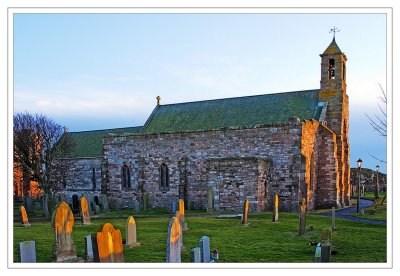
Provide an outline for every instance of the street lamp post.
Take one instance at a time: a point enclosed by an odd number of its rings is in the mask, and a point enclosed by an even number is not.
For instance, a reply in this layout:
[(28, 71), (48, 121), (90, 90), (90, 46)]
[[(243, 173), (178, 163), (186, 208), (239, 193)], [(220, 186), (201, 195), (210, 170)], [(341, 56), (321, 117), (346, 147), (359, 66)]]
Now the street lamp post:
[(375, 195), (375, 199), (378, 199), (379, 197), (379, 176), (378, 178), (379, 174), (379, 168), (380, 168), (378, 164), (376, 167), (376, 180)]
[(357, 213), (359, 213), (359, 208), (361, 189), (360, 190), (361, 182), (361, 172), (362, 162), (363, 162), (360, 158), (358, 161), (357, 159), (357, 163), (359, 171), (359, 176), (358, 189), (357, 206)]

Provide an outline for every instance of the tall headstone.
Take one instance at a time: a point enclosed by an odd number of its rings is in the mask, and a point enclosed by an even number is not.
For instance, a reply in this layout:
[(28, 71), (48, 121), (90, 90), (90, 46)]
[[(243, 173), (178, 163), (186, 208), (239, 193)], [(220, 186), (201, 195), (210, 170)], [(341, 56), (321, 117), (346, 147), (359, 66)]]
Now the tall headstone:
[(81, 219), (83, 224), (85, 225), (89, 225), (91, 224), (90, 219), (89, 210), (89, 206), (87, 201), (85, 197), (82, 197), (81, 200), (80, 204), (81, 214)]
[(248, 223), (248, 213), (249, 205), (249, 201), (247, 199), (244, 201), (243, 212), (242, 221), (242, 225), (247, 225)]
[(110, 212), (110, 209), (109, 208), (107, 196), (105, 194), (101, 194), (101, 206), (104, 212), (106, 213)]
[(129, 216), (127, 220), (126, 229), (126, 246), (129, 247), (136, 247), (141, 245), (139, 244), (141, 243), (137, 242), (136, 223), (134, 218), (132, 217), (134, 216)]
[(179, 201), (179, 207), (180, 221), (182, 229), (182, 231), (186, 231), (188, 230), (187, 225), (185, 222), (185, 212), (184, 201), (185, 200), (181, 199)]
[(207, 195), (207, 212), (211, 213), (212, 211), (213, 213), (214, 207), (214, 191), (215, 190), (212, 189), (208, 190)]
[(279, 198), (277, 194), (276, 194), (274, 202), (273, 211), (273, 216), (272, 221), (274, 222), (278, 222), (279, 216)]
[(20, 261), (22, 263), (36, 263), (36, 254), (35, 241), (24, 241), (19, 243)]
[(85, 243), (85, 255), (86, 259), (88, 262), (92, 262), (94, 259), (94, 254), (92, 240), (92, 235), (88, 235), (84, 237)]
[(208, 236), (203, 236), (200, 240), (201, 261), (203, 263), (208, 263), (211, 261), (210, 254), (210, 240)]
[(123, 253), (122, 236), (120, 230), (116, 230), (111, 223), (106, 223), (100, 227), (96, 234), (96, 245), (92, 247), (97, 249), (97, 254), (94, 254), (95, 258), (95, 262), (118, 263), (123, 261)]
[(42, 200), (43, 216), (45, 217), (49, 217), (50, 213), (49, 215), (49, 211), (48, 198), (47, 194), (45, 194), (42, 196)]
[(53, 213), (52, 224), (54, 228), (55, 234), (55, 247), (53, 251), (54, 258), (56, 262), (68, 262), (73, 259), (77, 258), (75, 245), (73, 239), (72, 230), (73, 232), (74, 220), (73, 214), (67, 203), (61, 201), (56, 207)]
[(194, 263), (201, 263), (201, 251), (199, 247), (197, 247), (192, 249), (191, 250), (191, 262)]
[(303, 197), (299, 205), (299, 235), (302, 236), (306, 231), (306, 212), (307, 206), (305, 197), (304, 199)]
[(25, 208), (22, 204), (20, 207), (21, 219), (21, 224), (26, 227), (30, 226), (28, 219), (27, 213)]
[(167, 248), (166, 261), (168, 263), (180, 263), (181, 261), (181, 249), (182, 245), (181, 243), (182, 241), (181, 236), (182, 238), (182, 233), (180, 223), (178, 218), (174, 217), (170, 220), (170, 221), (168, 229), (167, 244)]
[(332, 231), (335, 231), (336, 229), (335, 213), (335, 207), (332, 207)]
[(24, 202), (25, 208), (27, 213), (34, 213), (34, 205), (33, 200), (31, 196), (27, 196), (24, 198)]

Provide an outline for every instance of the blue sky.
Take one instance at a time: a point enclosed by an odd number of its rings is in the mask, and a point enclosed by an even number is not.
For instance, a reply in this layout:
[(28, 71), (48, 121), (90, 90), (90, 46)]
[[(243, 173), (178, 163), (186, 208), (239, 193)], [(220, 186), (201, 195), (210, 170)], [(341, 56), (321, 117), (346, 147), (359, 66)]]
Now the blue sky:
[[(336, 36), (337, 44), (347, 56), (347, 85), (350, 102), (350, 122), (351, 166), (355, 167), (357, 158), (364, 159), (364, 167), (374, 168), (377, 163), (368, 153), (386, 160), (386, 140), (371, 129), (364, 113), (379, 113), (377, 102), (380, 95), (379, 83), (386, 89), (386, 16), (382, 14), (14, 14), (14, 113), (27, 111), (33, 113), (40, 112), (69, 127), (70, 131), (101, 129), (142, 125), (156, 105), (156, 96), (160, 95), (162, 104), (320, 88), (320, 55), (333, 39), (329, 31), (334, 25), (340, 29)], [(386, 164), (380, 163), (381, 171), (386, 171)]]

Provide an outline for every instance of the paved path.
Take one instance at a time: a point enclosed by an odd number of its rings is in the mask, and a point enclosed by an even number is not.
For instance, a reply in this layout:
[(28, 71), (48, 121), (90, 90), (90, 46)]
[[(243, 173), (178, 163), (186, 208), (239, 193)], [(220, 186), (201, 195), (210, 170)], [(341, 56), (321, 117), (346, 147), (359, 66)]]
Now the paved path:
[[(352, 207), (345, 208), (337, 210), (336, 211), (336, 215), (335, 213), (336, 218), (341, 218), (350, 220), (358, 222), (363, 222), (377, 224), (386, 225), (386, 220), (379, 220), (364, 218), (357, 217), (352, 215), (353, 212), (356, 212), (356, 206), (352, 206)], [(360, 203), (359, 208), (360, 210), (363, 209), (367, 208), (373, 205), (374, 203), (373, 201), (362, 199), (360, 199)], [(327, 212), (321, 213), (318, 214), (320, 215), (327, 216), (331, 216), (331, 211)]]

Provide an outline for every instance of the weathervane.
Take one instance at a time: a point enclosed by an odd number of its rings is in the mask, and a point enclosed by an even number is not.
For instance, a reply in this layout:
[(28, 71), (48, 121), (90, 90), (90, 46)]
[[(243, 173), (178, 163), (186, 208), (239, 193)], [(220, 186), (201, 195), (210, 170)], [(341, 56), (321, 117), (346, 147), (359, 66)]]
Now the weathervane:
[(334, 28), (330, 30), (329, 34), (330, 33), (334, 32), (333, 33), (333, 37), (335, 40), (335, 34), (336, 32), (340, 32), (340, 30), (334, 26)]

